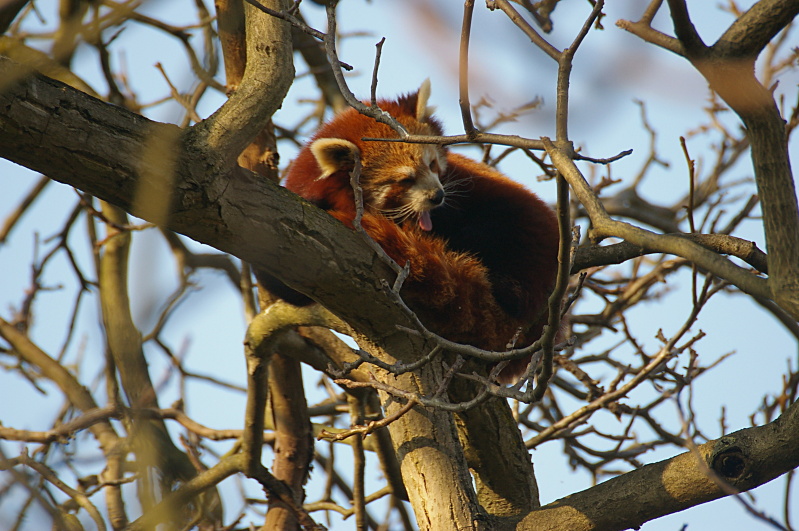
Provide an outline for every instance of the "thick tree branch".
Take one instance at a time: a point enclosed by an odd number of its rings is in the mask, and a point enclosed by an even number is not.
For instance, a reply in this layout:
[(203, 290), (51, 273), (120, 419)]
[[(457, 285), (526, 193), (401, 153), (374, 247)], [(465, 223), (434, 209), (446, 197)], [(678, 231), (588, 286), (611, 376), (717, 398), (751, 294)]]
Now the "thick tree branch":
[[(311, 295), (329, 301), (331, 309), (348, 314), (361, 305), (366, 309), (358, 323), (381, 338), (403, 335), (393, 325), (375, 329), (381, 321), (413, 325), (379, 295), (384, 288), (372, 278), (394, 280), (390, 269), (375, 260), (371, 251), (360, 238), (320, 210), (312, 207), (287, 190), (244, 171), (229, 169), (213, 172), (203, 163), (188, 155), (192, 148), (186, 148), (176, 162), (172, 196), (172, 210), (166, 220), (166, 227), (279, 274), (292, 286), (319, 286)], [(141, 181), (159, 179), (158, 164), (145, 176), (140, 168), (149, 164), (141, 156), (154, 132), (178, 130), (174, 126), (154, 122), (121, 108), (106, 104), (53, 80), (36, 75), (0, 93), (0, 156), (92, 194), (140, 217), (151, 218), (144, 206), (133, 206)], [(9, 60), (0, 60), (0, 78), (11, 74), (16, 68)], [(308, 264), (307, 268), (283, 267), (295, 263)], [(282, 244), (286, 241), (295, 242), (291, 247)], [(332, 302), (338, 298), (342, 300), (340, 305)], [(177, 151), (186, 143), (174, 146)]]
[[(530, 455), (526, 448), (507, 400), (495, 396), (457, 415), (458, 427), (467, 460), (474, 476), (479, 503), (494, 518), (496, 526), (513, 519), (540, 506), (538, 487)], [(482, 384), (465, 380), (455, 380), (450, 387), (449, 396), (454, 403), (463, 403), (475, 397), (482, 389)]]
[(788, 26), (799, 13), (799, 2), (782, 0), (760, 0), (736, 20), (722, 35), (713, 46), (714, 53), (720, 57), (727, 57), (739, 59), (746, 57), (756, 57), (777, 34)]
[[(388, 294), (394, 275), (358, 234), (276, 184), (242, 170), (232, 170), (216, 162), (188, 155), (204, 149), (194, 138), (187, 141), (174, 133), (177, 129), (103, 103), (52, 80), (34, 74), (0, 94), (0, 143), (0, 155), (113, 203), (145, 219), (153, 219), (155, 213), (133, 202), (142, 180), (150, 180), (149, 187), (164, 187), (154, 166), (148, 174), (139, 170), (147, 137), (161, 131), (177, 138), (170, 214), (163, 218), (166, 227), (236, 256), (275, 275), (318, 300), (358, 331), (356, 340), (372, 352), (408, 362), (423, 356), (432, 346), (398, 329), (396, 325), (414, 326), (410, 319)], [(418, 407), (391, 425), (408, 491), (419, 495), (412, 501), (418, 513), (429, 519), (431, 529), (452, 525), (452, 514), (441, 511), (443, 498), (447, 507), (459, 507), (458, 525), (471, 525), (479, 513), (471, 481), (449, 413)], [(427, 397), (436, 391), (437, 376), (425, 367), (419, 375), (384, 376), (397, 386)], [(436, 500), (424, 497), (426, 477), (447, 478), (436, 487), (440, 495)], [(402, 405), (385, 395), (387, 416)], [(0, 77), (14, 67), (7, 61), (0, 61)], [(416, 441), (410, 447), (402, 441)]]
[(766, 425), (741, 430), (704, 444), (695, 449), (658, 463), (651, 464), (619, 476), (591, 488), (552, 503), (528, 515), (517, 528), (529, 530), (539, 529), (576, 531), (600, 529), (609, 531), (636, 528), (645, 522), (729, 495), (731, 490), (741, 492), (760, 486), (799, 466), (799, 454), (795, 451), (799, 443), (799, 403), (793, 403), (781, 417)]
[[(210, 117), (194, 127), (187, 136), (192, 144), (201, 149), (201, 153), (207, 158), (206, 163), (212, 164), (217, 168), (229, 168), (247, 145), (264, 126), (281, 104), (294, 78), (292, 41), (290, 25), (265, 13), (248, 4), (244, 9), (247, 40), (246, 55), (248, 59), (241, 83), (225, 104)], [(264, 0), (267, 6), (279, 11), (289, 8), (288, 0)]]

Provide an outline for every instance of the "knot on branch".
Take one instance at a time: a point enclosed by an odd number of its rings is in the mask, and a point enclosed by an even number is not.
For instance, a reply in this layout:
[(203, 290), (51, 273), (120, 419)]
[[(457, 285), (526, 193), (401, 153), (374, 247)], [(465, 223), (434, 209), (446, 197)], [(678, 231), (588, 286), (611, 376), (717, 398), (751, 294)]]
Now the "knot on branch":
[(711, 457), (710, 464), (711, 468), (722, 478), (732, 483), (736, 483), (746, 479), (750, 473), (750, 458), (741, 447), (728, 437), (724, 437), (719, 440), (718, 447)]

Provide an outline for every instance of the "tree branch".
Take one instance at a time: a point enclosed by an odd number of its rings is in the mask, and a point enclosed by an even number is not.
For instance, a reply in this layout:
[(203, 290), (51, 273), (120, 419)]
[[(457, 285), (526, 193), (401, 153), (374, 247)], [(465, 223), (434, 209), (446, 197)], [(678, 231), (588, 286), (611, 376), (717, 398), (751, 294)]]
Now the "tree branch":
[(742, 15), (736, 19), (733, 23), (722, 35), (712, 47), (715, 55), (732, 59), (751, 58), (757, 57), (770, 41), (781, 31), (786, 28), (799, 13), (799, 3), (794, 1), (776, 0), (760, 0)]
[[(645, 522), (729, 495), (730, 489), (741, 492), (757, 487), (799, 466), (799, 454), (795, 451), (799, 443), (799, 403), (793, 403), (781, 417), (766, 425), (741, 430), (701, 445), (696, 449), (618, 476), (596, 486), (552, 503), (528, 515), (516, 529), (541, 529), (579, 531), (592, 529), (617, 530), (639, 527)], [(708, 474), (708, 469), (714, 473), (715, 479)], [(722, 480), (724, 485), (720, 485), (716, 480)]]
[[(762, 0), (735, 21), (711, 48), (705, 45), (692, 23), (684, 0), (668, 0), (675, 32), (682, 47), (683, 54), (706, 79), (711, 87), (738, 115), (746, 127), (747, 136), (751, 145), (752, 158), (763, 214), (769, 265), (768, 286), (772, 299), (795, 319), (799, 321), (799, 270), (795, 267), (799, 260), (799, 209), (788, 153), (786, 127), (769, 89), (763, 86), (755, 77), (754, 64), (758, 54), (773, 37), (790, 23), (799, 11), (799, 4), (791, 0)], [(649, 28), (650, 19), (645, 17), (635, 28)], [(760, 291), (750, 293), (763, 297), (764, 293)], [(648, 34), (637, 33), (646, 39)]]
[(707, 271), (736, 285), (739, 289), (752, 295), (772, 299), (773, 296), (766, 281), (733, 264), (728, 260), (684, 238), (668, 235), (659, 235), (623, 222), (617, 221), (610, 218), (599, 200), (594, 194), (583, 176), (568, 155), (557, 148), (548, 139), (544, 139), (549, 154), (554, 164), (569, 182), (575, 194), (588, 212), (593, 225), (591, 237), (595, 239), (610, 237), (620, 237), (631, 243), (642, 247), (683, 257), (695, 263)]
[[(693, 241), (705, 248), (720, 254), (725, 254), (734, 256), (744, 261), (759, 271), (764, 273), (768, 272), (767, 256), (757, 246), (754, 242), (723, 234), (694, 234), (676, 233), (672, 235)], [(574, 259), (571, 274), (576, 274), (585, 269), (606, 265), (619, 264), (633, 258), (657, 252), (628, 242), (623, 242), (604, 246), (586, 246), (578, 248)]]
[[(193, 155), (203, 155), (208, 163), (220, 168), (231, 167), (239, 155), (266, 123), (280, 106), (294, 78), (292, 42), (290, 24), (267, 14), (248, 4), (245, 8), (245, 19), (247, 39), (246, 55), (248, 59), (241, 83), (225, 103), (210, 117), (192, 128), (187, 136), (188, 142), (201, 150)], [(288, 8), (288, 0), (265, 0), (265, 4), (278, 12)]]
[(464, 10), (460, 40), (459, 57), (459, 102), (464, 130), (467, 136), (472, 136), (477, 132), (472, 119), (469, 92), (469, 62), (468, 57), (474, 4), (474, 0), (467, 0), (464, 4)]
[(707, 47), (699, 35), (690, 18), (685, 1), (686, 0), (667, 0), (670, 8), (676, 36), (685, 49), (687, 56), (699, 57), (707, 51)]

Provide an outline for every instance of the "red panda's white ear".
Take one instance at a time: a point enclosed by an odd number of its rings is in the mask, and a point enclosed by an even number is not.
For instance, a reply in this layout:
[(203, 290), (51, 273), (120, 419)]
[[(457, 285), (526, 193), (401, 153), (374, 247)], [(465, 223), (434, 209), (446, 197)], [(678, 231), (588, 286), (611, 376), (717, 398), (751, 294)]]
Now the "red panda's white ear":
[(316, 180), (321, 180), (340, 170), (351, 171), (354, 167), (355, 159), (360, 153), (359, 148), (351, 142), (343, 139), (335, 138), (321, 138), (311, 143), (310, 148), (312, 153), (316, 159), (319, 166), (322, 170), (322, 174)]
[(435, 108), (427, 105), (431, 92), (431, 84), (429, 78), (424, 80), (419, 89), (417, 95), (416, 116), (416, 120), (423, 123), (427, 122), (434, 112)]

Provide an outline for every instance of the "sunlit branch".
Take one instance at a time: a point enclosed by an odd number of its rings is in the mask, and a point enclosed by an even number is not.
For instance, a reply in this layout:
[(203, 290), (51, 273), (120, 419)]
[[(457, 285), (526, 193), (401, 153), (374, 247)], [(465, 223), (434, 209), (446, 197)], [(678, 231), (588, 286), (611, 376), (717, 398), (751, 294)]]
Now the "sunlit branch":
[(588, 212), (593, 224), (591, 237), (595, 239), (610, 237), (621, 237), (629, 242), (643, 247), (684, 257), (717, 276), (729, 281), (747, 293), (767, 298), (772, 297), (766, 281), (733, 264), (715, 253), (711, 252), (684, 238), (666, 235), (659, 235), (624, 222), (614, 220), (610, 218), (599, 200), (591, 191), (588, 184), (569, 156), (553, 145), (547, 138), (543, 140), (550, 145), (547, 150), (555, 165), (569, 182), (573, 191)]

